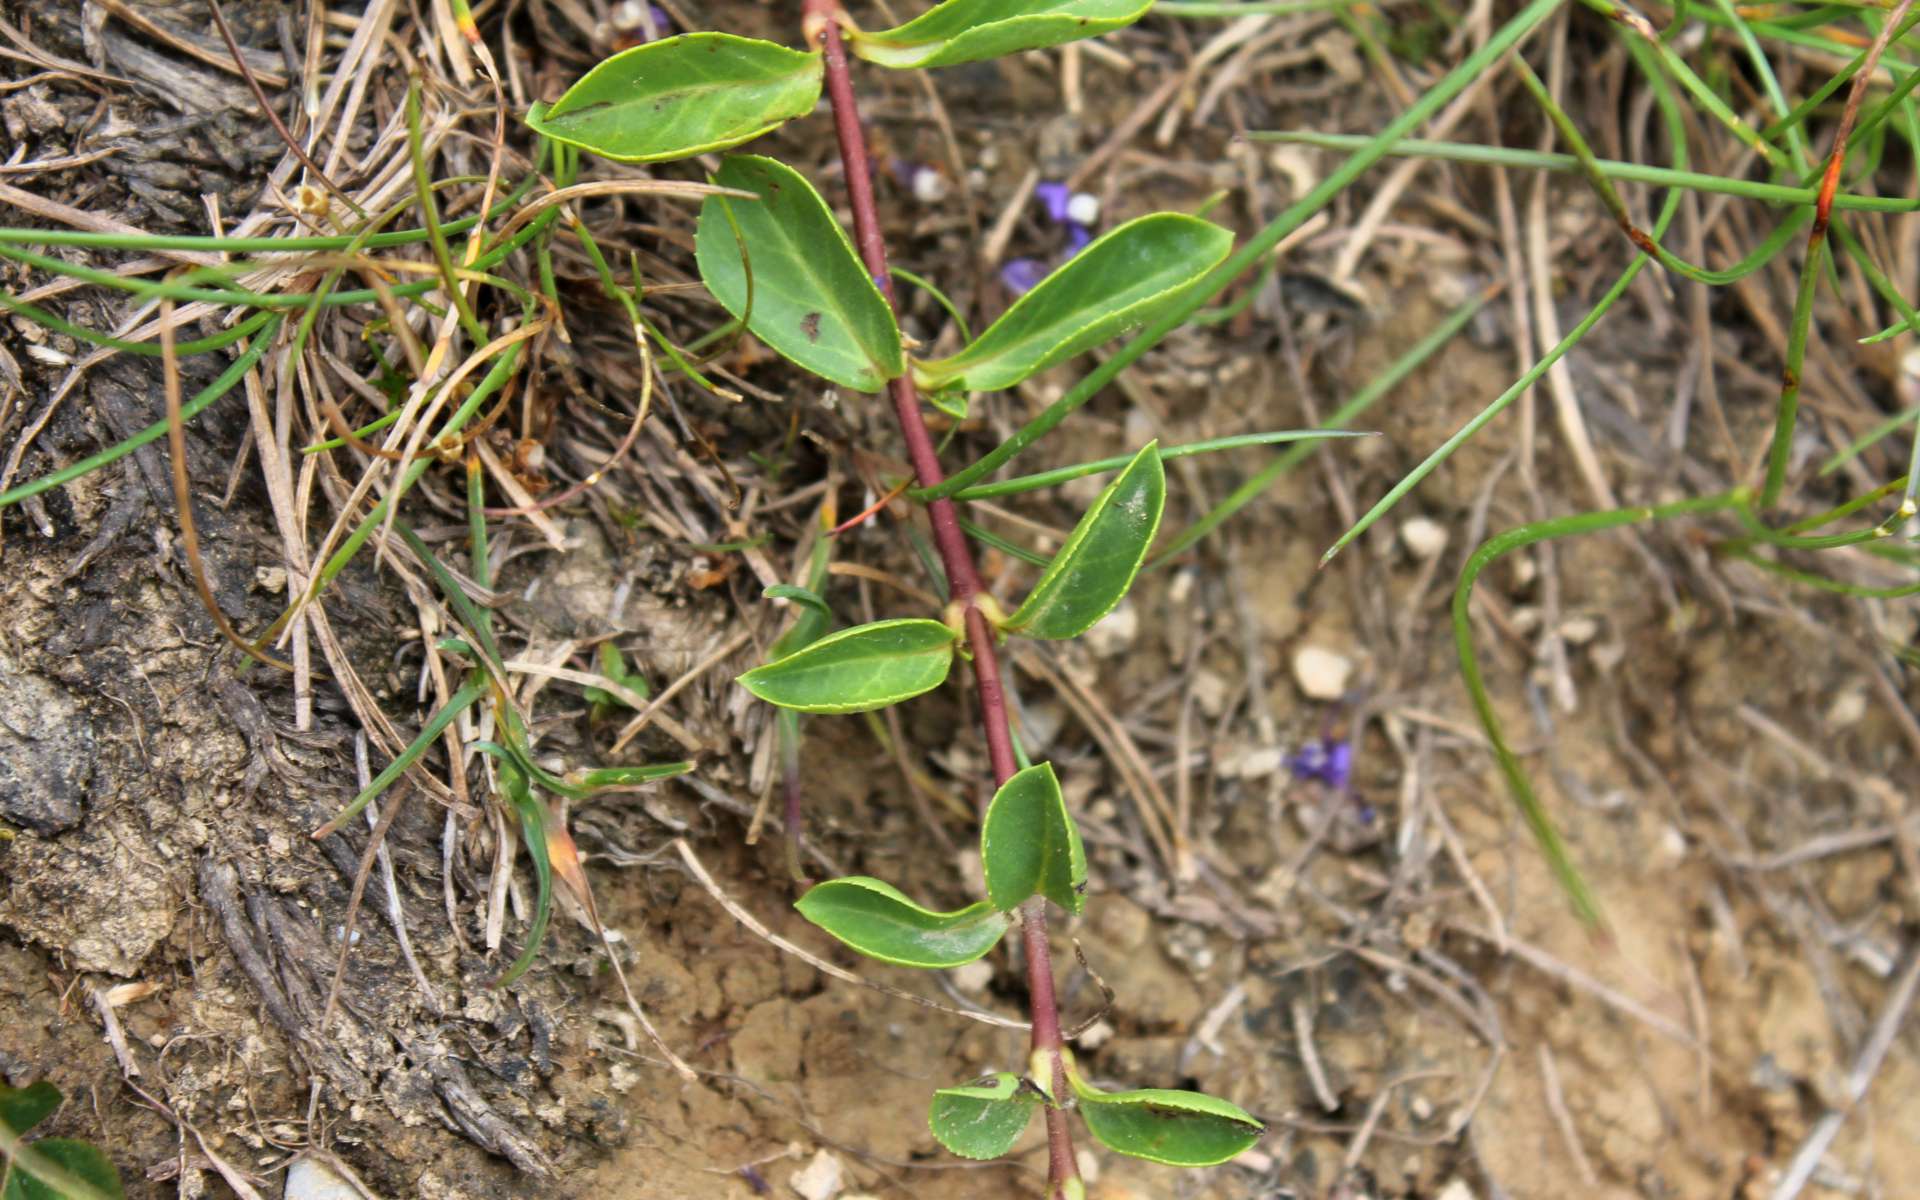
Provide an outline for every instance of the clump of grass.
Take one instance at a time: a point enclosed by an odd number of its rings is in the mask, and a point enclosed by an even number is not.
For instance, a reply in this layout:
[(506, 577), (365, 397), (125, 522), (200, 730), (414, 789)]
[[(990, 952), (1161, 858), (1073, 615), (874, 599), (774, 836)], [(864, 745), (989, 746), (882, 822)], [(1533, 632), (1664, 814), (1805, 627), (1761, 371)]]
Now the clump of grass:
[[(716, 190), (704, 184), (638, 180), (581, 186), (574, 153), (539, 141), (530, 160), (514, 158), (504, 143), (505, 99), (497, 87), (484, 173), (447, 168), (458, 156), (447, 141), (462, 102), (418, 71), (407, 80), (402, 103), (406, 129), (377, 185), (349, 195), (297, 146), (294, 151), (318, 185), (300, 188), (297, 221), (311, 230), (227, 237), (0, 229), (0, 258), (75, 284), (125, 294), (133, 308), (112, 332), (85, 328), (23, 297), (0, 292), (0, 307), (93, 346), (52, 405), (92, 366), (116, 353), (158, 358), (165, 388), (166, 416), (135, 435), (71, 464), (16, 484), (0, 477), (0, 512), (21, 505), (166, 437), (183, 551), (201, 604), (235, 656), (294, 676), (298, 726), (310, 721), (314, 641), (366, 731), (391, 754), (383, 770), (313, 836), (328, 837), (406, 774), (447, 799), (465, 799), (470, 765), (480, 760), (489, 791), (517, 825), (535, 869), (537, 898), (521, 952), (493, 983), (509, 985), (535, 960), (548, 922), (555, 872), (592, 907), (572, 844), (547, 797), (574, 801), (686, 772), (693, 764), (677, 762), (553, 773), (540, 765), (516, 692), (519, 678), (494, 639), (491, 609), (473, 598), (492, 594), (486, 492), (526, 497), (522, 483), (485, 442), (495, 429), (534, 429), (540, 361), (568, 337), (558, 258), (588, 262), (601, 289), (627, 315), (642, 381), (626, 435), (600, 472), (628, 451), (654, 400), (656, 350), (688, 379), (705, 379), (639, 307), (640, 280), (619, 281), (572, 204), (596, 194), (699, 198)], [(250, 392), (263, 475), (284, 534), (290, 603), (265, 629), (245, 633), (222, 611), (202, 556), (184, 437), (188, 423), (240, 392)], [(427, 649), (441, 702), (411, 739), (400, 736), (328, 629), (328, 588), (369, 545), (430, 575), (458, 633)], [(465, 512), (469, 527), (468, 576), (459, 580), (402, 518), (414, 489), (426, 486)], [(54, 249), (193, 259), (154, 278), (55, 257)], [(317, 485), (336, 513), (316, 545), (307, 543), (296, 493)], [(194, 395), (183, 397), (182, 361), (231, 352), (234, 358)], [(513, 509), (534, 519), (599, 478), (594, 472), (578, 485)], [(441, 782), (427, 770), (431, 748), (444, 738), (449, 753)], [(278, 395), (286, 407), (276, 428), (260, 401)], [(25, 459), (32, 429), (9, 458), (8, 475)], [(464, 486), (445, 492), (442, 478), (464, 465)], [(630, 695), (622, 679), (602, 682)]]

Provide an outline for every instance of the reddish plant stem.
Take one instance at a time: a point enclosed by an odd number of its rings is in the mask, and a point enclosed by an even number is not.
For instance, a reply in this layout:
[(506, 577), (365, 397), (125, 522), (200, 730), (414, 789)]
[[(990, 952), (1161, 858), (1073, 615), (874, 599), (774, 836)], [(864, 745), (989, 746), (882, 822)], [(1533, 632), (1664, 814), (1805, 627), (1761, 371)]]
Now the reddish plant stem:
[[(890, 305), (898, 310), (874, 197), (869, 159), (840, 28), (837, 0), (805, 0), (803, 21), (807, 40), (822, 47), (826, 88), (833, 113), (854, 221), (855, 241), (865, 265)], [(1003, 784), (1017, 771), (1008, 708), (1000, 674), (993, 625), (978, 604), (984, 590), (953, 502), (943, 497), (927, 504), (936, 547), (947, 575), (951, 600), (961, 611), (972, 660), (981, 717), (996, 785)], [(1033, 1054), (1051, 1064), (1048, 1090), (1059, 1100), (1065, 1097), (1064, 1043), (1055, 993), (1044, 900), (1037, 897), (1021, 907), (1022, 936), (1028, 965)], [(890, 381), (889, 393), (920, 488), (929, 490), (945, 480), (933, 440), (925, 424), (911, 374)], [(1049, 1200), (1066, 1200), (1068, 1182), (1077, 1184), (1079, 1175), (1064, 1108), (1046, 1107), (1049, 1148)]]
[[(1057, 1100), (1065, 1099), (1068, 1085), (1061, 1051), (1064, 1047), (1047, 933), (1045, 900), (1037, 895), (1021, 907), (1023, 942), (1028, 961), (1032, 1033), (1031, 1048), (1036, 1058), (1044, 1053), (1052, 1077), (1046, 1081), (1049, 1093)], [(1079, 1176), (1064, 1108), (1055, 1104), (1044, 1106), (1048, 1134), (1050, 1200), (1057, 1200), (1064, 1182)]]
[[(808, 36), (823, 42), (826, 85), (832, 108), (854, 221), (855, 239), (865, 265), (889, 303), (898, 312), (883, 236), (879, 226), (865, 136), (861, 126), (834, 0), (806, 0), (805, 19)], [(943, 498), (927, 505), (936, 547), (947, 575), (951, 600), (964, 611), (989, 752), (997, 785), (1006, 781), (1016, 769), (991, 627), (975, 605), (983, 589), (953, 502)], [(889, 382), (889, 393), (920, 488), (931, 488), (945, 479), (934, 444), (921, 413), (915, 385), (909, 373)]]
[(969, 604), (965, 612), (968, 641), (971, 650), (982, 718), (986, 728), (991, 769), (997, 786), (1003, 784), (1017, 772), (1017, 764), (1012, 747), (1005, 695), (997, 659), (996, 639), (990, 623), (984, 613), (976, 606)]

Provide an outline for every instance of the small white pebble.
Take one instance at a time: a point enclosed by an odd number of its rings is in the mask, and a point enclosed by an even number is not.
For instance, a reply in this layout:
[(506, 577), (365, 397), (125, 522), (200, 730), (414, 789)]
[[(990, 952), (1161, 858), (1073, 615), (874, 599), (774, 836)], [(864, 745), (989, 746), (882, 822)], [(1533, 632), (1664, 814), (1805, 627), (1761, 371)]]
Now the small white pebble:
[(1457, 1178), (1448, 1182), (1442, 1189), (1438, 1195), (1437, 1200), (1476, 1200), (1474, 1193), (1467, 1184)]
[(1684, 834), (1676, 827), (1669, 825), (1663, 829), (1661, 836), (1661, 849), (1664, 856), (1675, 863), (1685, 858), (1687, 851), (1687, 842)]
[(1277, 145), (1270, 153), (1268, 159), (1270, 167), (1287, 181), (1293, 197), (1303, 196), (1312, 190), (1320, 182), (1321, 174), (1318, 159), (1305, 146)]
[(915, 199), (922, 203), (930, 204), (937, 203), (948, 195), (950, 188), (947, 180), (941, 173), (931, 168), (923, 166), (914, 171), (912, 177), (912, 189)]
[(841, 1192), (843, 1168), (839, 1160), (829, 1150), (821, 1149), (813, 1157), (807, 1165), (789, 1179), (789, 1186), (805, 1200), (830, 1200)]
[(1864, 716), (1867, 710), (1867, 699), (1865, 693), (1859, 690), (1849, 690), (1837, 695), (1825, 715), (1825, 723), (1832, 729), (1844, 729), (1857, 724)]
[(1600, 624), (1597, 618), (1583, 615), (1569, 618), (1562, 622), (1559, 631), (1561, 637), (1570, 644), (1578, 646), (1590, 642), (1599, 632)]
[(1115, 1034), (1116, 1030), (1105, 1018), (1100, 1018), (1079, 1035), (1074, 1044), (1087, 1051), (1096, 1050), (1103, 1045)]
[(1202, 712), (1209, 717), (1217, 717), (1223, 712), (1232, 685), (1217, 672), (1202, 668), (1193, 677), (1192, 685), (1195, 701)]
[(1295, 653), (1292, 664), (1294, 678), (1301, 691), (1309, 698), (1326, 701), (1338, 700), (1344, 693), (1353, 669), (1353, 661), (1338, 653), (1318, 646), (1304, 646)]
[(1137, 638), (1140, 624), (1138, 610), (1128, 601), (1123, 601), (1115, 609), (1090, 629), (1085, 636), (1088, 648), (1096, 657), (1107, 658), (1116, 656), (1131, 648)]
[(1176, 573), (1168, 592), (1168, 601), (1170, 606), (1177, 606), (1185, 603), (1191, 595), (1197, 573), (1191, 570), (1184, 570)]
[(1098, 1183), (1100, 1171), (1100, 1160), (1089, 1147), (1083, 1145), (1076, 1148), (1076, 1163), (1084, 1184), (1090, 1185)]
[(333, 1171), (316, 1160), (303, 1158), (295, 1161), (286, 1172), (283, 1196), (285, 1200), (359, 1200), (361, 1193)]
[(1098, 221), (1101, 210), (1100, 200), (1090, 193), (1080, 192), (1071, 196), (1066, 207), (1067, 220), (1090, 228)]
[(1424, 561), (1436, 556), (1445, 548), (1449, 535), (1445, 527), (1427, 517), (1415, 517), (1405, 522), (1399, 530), (1400, 538), (1410, 554), (1416, 559)]
[(1624, 660), (1626, 649), (1624, 643), (1616, 640), (1597, 645), (1591, 652), (1592, 662), (1601, 673), (1609, 673)]
[(1268, 777), (1280, 770), (1284, 763), (1284, 753), (1277, 747), (1245, 748), (1227, 753), (1216, 760), (1215, 771), (1221, 778), (1256, 779)]
[(975, 995), (984, 991), (991, 982), (994, 974), (994, 967), (982, 958), (950, 970), (949, 977), (957, 989), (967, 995)]

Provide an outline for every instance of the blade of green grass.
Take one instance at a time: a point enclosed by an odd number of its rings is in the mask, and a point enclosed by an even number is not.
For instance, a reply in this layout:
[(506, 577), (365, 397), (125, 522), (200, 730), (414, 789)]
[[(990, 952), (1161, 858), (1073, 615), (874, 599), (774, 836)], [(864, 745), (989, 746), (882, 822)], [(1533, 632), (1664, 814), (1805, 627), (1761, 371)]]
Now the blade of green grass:
[[(0, 509), (63, 484), (113, 462), (167, 434), (168, 422), (163, 418), (129, 438), (95, 454), (50, 474), (0, 493)], [(255, 366), (271, 344), (283, 318), (273, 317), (270, 325), (262, 329), (251, 346), (241, 354), (213, 381), (181, 407), (181, 420), (190, 420), (233, 388)]]
[[(1467, 422), (1402, 479), (1324, 552), (1320, 560), (1322, 567), (1392, 508), (1411, 490), (1457, 449), (1541, 378), (1597, 324), (1624, 294), (1637, 276), (1654, 259), (1641, 252), (1636, 257), (1582, 319), (1509, 388)], [(1676, 165), (1685, 167), (1687, 152), (1684, 121), (1666, 80), (1648, 65), (1649, 51), (1631, 38), (1626, 45), (1647, 78), (1666, 117)], [(1681, 192), (1670, 190), (1650, 234), (1656, 241), (1663, 236), (1680, 207)]]
[[(1326, 427), (1337, 428), (1350, 424), (1456, 336), (1493, 295), (1489, 290), (1463, 303), (1327, 418)], [(1147, 562), (1147, 570), (1165, 565), (1202, 539), (1320, 447), (1310, 443), (1292, 446), (1182, 532)]]
[(996, 449), (934, 488), (912, 492), (916, 499), (947, 497), (974, 484), (1015, 457), (1093, 397), (1118, 374), (1248, 270), (1261, 264), (1270, 250), (1328, 204), (1338, 194), (1503, 57), (1559, 8), (1562, 0), (1533, 0), (1493, 33), (1486, 43), (1464, 60), (1303, 197), (1292, 204), (1094, 370)]
[[(1610, 180), (1689, 189), (1703, 193), (1730, 195), (1779, 206), (1812, 207), (1818, 196), (1816, 187), (1797, 187), (1614, 160), (1595, 159), (1599, 172)], [(1389, 156), (1418, 157), (1480, 165), (1571, 173), (1580, 170), (1580, 162), (1574, 155), (1511, 148), (1406, 138), (1389, 147)], [(1264, 131), (1248, 133), (1249, 140), (1298, 144), (1334, 150), (1351, 150), (1374, 141), (1364, 136), (1301, 131)], [(1920, 211), (1920, 200), (1839, 193), (1834, 200), (1835, 210), (1905, 213)]]
[(1719, 510), (1741, 503), (1743, 493), (1735, 492), (1652, 507), (1638, 507), (1586, 513), (1521, 526), (1490, 538), (1474, 551), (1463, 567), (1452, 604), (1452, 624), (1463, 680), (1512, 796), (1548, 865), (1584, 923), (1599, 927), (1604, 921), (1597, 901), (1575, 864), (1562, 838), (1506, 738), (1480, 670), (1474, 647), (1470, 608), (1473, 587), (1487, 566), (1506, 553), (1542, 541), (1598, 532), (1637, 523)]
[(313, 840), (320, 840), (336, 832), (355, 816), (371, 801), (378, 798), (407, 768), (417, 762), (461, 712), (484, 697), (489, 686), (479, 680), (464, 685), (428, 720), (414, 740), (340, 812), (311, 834)]
[[(978, 500), (1039, 490), (1091, 475), (1121, 470), (1133, 461), (1134, 455), (1120, 455), (964, 489), (953, 498), (960, 501)], [(1235, 435), (1164, 448), (1159, 455), (1164, 460), (1246, 447), (1307, 441), (1378, 436), (1372, 433), (1332, 429), (1311, 429)]]

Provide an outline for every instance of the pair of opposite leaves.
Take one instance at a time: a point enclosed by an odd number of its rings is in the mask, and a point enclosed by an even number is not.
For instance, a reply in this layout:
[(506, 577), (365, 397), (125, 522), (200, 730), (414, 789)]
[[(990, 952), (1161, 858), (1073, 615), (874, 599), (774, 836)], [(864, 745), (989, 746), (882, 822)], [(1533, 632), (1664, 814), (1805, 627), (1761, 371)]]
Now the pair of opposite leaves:
[[(909, 364), (892, 310), (824, 201), (803, 176), (773, 159), (738, 155), (725, 162), (714, 183), (759, 202), (735, 205), (716, 195), (701, 210), (696, 255), (704, 283), (725, 308), (777, 352), (834, 383), (872, 393), (907, 371), (943, 405), (937, 394), (1003, 389), (1143, 322), (1227, 256), (1232, 234), (1194, 216), (1154, 213), (1109, 231), (1016, 301), (981, 337), (952, 357)], [(534, 109), (527, 123), (547, 136), (623, 162), (665, 161), (741, 144), (813, 109), (819, 100), (822, 55), (720, 33), (689, 34), (634, 48), (600, 63), (550, 107)], [(950, 0), (896, 30), (851, 36), (855, 51), (892, 66), (936, 65), (985, 58), (1086, 37), (1129, 23), (1149, 7), (1138, 0)]]
[[(1165, 475), (1157, 443), (1149, 443), (1095, 500), (1020, 607), (1000, 626), (1004, 632), (1045, 639), (1078, 637), (1112, 610), (1128, 591), (1157, 532), (1165, 504)], [(742, 675), (739, 681), (755, 696), (783, 708), (820, 713), (852, 713), (878, 709), (927, 692), (946, 680), (958, 644), (959, 632), (943, 622), (921, 617), (878, 621), (834, 633)]]
[(997, 790), (981, 825), (981, 855), (988, 898), (950, 913), (924, 908), (882, 880), (858, 875), (827, 881), (810, 888), (795, 905), (804, 917), (863, 955), (898, 965), (929, 969), (960, 967), (987, 954), (1012, 925), (1012, 914), (1031, 897), (1041, 895), (1073, 914), (1083, 912), (1087, 867), (1083, 846), (1050, 763), (1041, 762), (1016, 773)]
[[(687, 34), (635, 47), (602, 61), (552, 105), (529, 116), (528, 122), (537, 132), (622, 162), (653, 162), (684, 158), (741, 144), (815, 108), (823, 85), (822, 54), (796, 51), (772, 42), (712, 32)], [(892, 68), (936, 67), (995, 58), (1099, 35), (1134, 22), (1151, 7), (1150, 0), (948, 0), (898, 28), (872, 33), (849, 29), (847, 37), (855, 54)]]
[[(998, 789), (982, 823), (981, 853), (988, 898), (954, 912), (936, 912), (917, 904), (887, 883), (865, 876), (826, 881), (810, 889), (795, 905), (805, 918), (865, 956), (910, 967), (945, 968), (963, 965), (987, 954), (1011, 926), (1013, 912), (1033, 896), (1042, 896), (1076, 915), (1084, 910), (1087, 869), (1084, 848), (1050, 764), (1042, 762), (1017, 773)], [(1257, 1143), (1264, 1125), (1232, 1103), (1196, 1092), (1156, 1089), (1104, 1092), (1086, 1083), (1069, 1061), (1068, 1077), (1082, 1117), (1097, 1140), (1120, 1153), (1177, 1166), (1207, 1166), (1226, 1161)], [(979, 1083), (937, 1091), (929, 1109), (929, 1127), (944, 1147), (963, 1157), (992, 1160), (1007, 1153), (1028, 1126), (1045, 1094), (1009, 1072)]]

